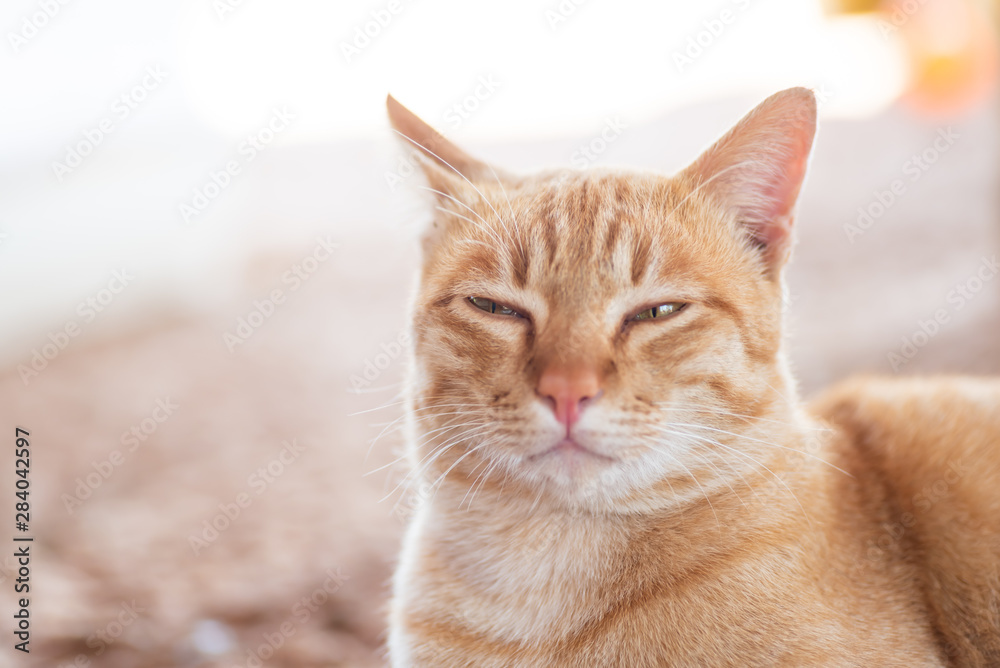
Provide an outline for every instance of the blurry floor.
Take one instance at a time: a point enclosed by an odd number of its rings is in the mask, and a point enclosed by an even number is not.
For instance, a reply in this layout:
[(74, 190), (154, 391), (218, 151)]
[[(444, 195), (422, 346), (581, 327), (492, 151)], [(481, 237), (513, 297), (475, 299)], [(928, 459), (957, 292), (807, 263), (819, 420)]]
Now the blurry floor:
[[(348, 375), (362, 372), (370, 342), (395, 340), (403, 311), (371, 306), (393, 304), (404, 293), (405, 271), (389, 283), (383, 266), (362, 262), (357, 249), (331, 258), (231, 355), (222, 338), (250, 308), (213, 318), (157, 323), (142, 333), (61, 355), (25, 388), (16, 372), (0, 378), (2, 411), (31, 432), (35, 547), (34, 635), (30, 665), (54, 667), (84, 656), (103, 667), (255, 665), (247, 651), (253, 650), (271, 666), (377, 666), (387, 580), (402, 522), (391, 515), (392, 501), (380, 504), (387, 473), (363, 476), (391, 459), (394, 434), (384, 439), (365, 463), (366, 444), (378, 431), (369, 425), (397, 417), (398, 406), (352, 418), (350, 414), (391, 401), (394, 389), (367, 395), (349, 395)], [(379, 374), (378, 386), (397, 384), (403, 366), (398, 357)], [(13, 561), (0, 562), (8, 579)], [(142, 440), (125, 435), (135, 425)]]

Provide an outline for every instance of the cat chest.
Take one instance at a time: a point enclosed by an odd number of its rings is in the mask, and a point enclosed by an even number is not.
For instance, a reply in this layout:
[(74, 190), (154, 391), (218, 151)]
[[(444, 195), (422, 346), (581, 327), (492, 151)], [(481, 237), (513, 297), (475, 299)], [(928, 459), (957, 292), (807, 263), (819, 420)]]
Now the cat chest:
[[(892, 621), (855, 606), (853, 593), (835, 601), (788, 570), (758, 564), (720, 571), (710, 577), (673, 580), (655, 575), (664, 566), (650, 564), (649, 572), (623, 571), (619, 564), (628, 557), (605, 546), (574, 544), (571, 530), (558, 538), (537, 544), (535, 549), (470, 551), (414, 571), (413, 604), (418, 616), (441, 614), (442, 609), (458, 634), (482, 640), (497, 656), (516, 652), (521, 665), (828, 665), (892, 665), (902, 659), (915, 666), (940, 666), (933, 643), (919, 625)], [(424, 608), (432, 593), (437, 603)]]

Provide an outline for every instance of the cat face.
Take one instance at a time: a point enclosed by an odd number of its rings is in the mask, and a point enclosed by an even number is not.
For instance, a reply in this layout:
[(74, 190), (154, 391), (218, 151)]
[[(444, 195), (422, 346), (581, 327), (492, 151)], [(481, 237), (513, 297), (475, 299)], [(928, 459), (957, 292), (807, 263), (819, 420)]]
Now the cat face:
[(780, 271), (789, 250), (791, 214), (811, 144), (815, 111), (810, 92), (795, 88), (766, 101), (684, 172), (672, 177), (612, 170), (556, 171), (523, 178), (500, 174), (448, 144), (390, 98), (390, 115), (400, 132), (427, 151), (424, 169), (435, 197), (435, 216), (424, 242), (425, 258), (413, 320), (415, 360), (412, 393), (413, 456), (418, 473), (431, 485), (453, 484), (473, 497), (482, 490), (532, 494), (564, 504), (609, 510), (678, 502), (723, 483), (757, 456), (745, 442), (735, 443), (726, 434), (772, 412), (787, 387), (780, 350)]

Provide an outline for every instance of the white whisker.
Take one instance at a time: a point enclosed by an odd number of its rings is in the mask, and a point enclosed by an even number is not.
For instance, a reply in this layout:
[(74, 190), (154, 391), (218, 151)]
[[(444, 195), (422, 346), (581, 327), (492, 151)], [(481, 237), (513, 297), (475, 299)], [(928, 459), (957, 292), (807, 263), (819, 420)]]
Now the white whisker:
[[(755, 464), (761, 467), (773, 476), (776, 481), (782, 484), (798, 505), (807, 521), (812, 521), (796, 495), (781, 477), (763, 463), (749, 455), (709, 437), (696, 434), (684, 430), (678, 431), (673, 431), (663, 428), (658, 428), (665, 432), (681, 437), (686, 437), (700, 440), (725, 449), (749, 460)], [(673, 422), (670, 426), (678, 426)]]
[(702, 492), (703, 496), (708, 503), (715, 517), (718, 526), (721, 528), (721, 523), (717, 513), (704, 487), (691, 470), (676, 456), (667, 450), (650, 446), (655, 451), (668, 456), (672, 459), (684, 469)]
[(755, 442), (769, 446), (787, 450), (810, 457), (853, 479), (854, 475), (821, 458), (810, 453), (790, 447), (740, 434), (726, 430), (719, 429), (705, 425), (685, 423), (677, 423), (675, 422), (671, 425), (704, 429), (724, 434), (737, 438)]

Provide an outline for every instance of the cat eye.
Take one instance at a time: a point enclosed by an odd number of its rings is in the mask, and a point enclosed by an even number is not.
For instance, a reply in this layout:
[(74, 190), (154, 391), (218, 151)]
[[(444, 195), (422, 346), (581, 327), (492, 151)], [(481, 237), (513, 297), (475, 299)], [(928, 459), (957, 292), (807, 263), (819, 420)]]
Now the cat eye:
[(468, 297), (468, 301), (481, 310), (491, 313), (508, 316), (519, 317), (523, 317), (520, 313), (508, 307), (486, 298), (478, 297)]
[(687, 304), (679, 302), (671, 302), (643, 310), (629, 319), (633, 321), (645, 320), (662, 319), (674, 314), (683, 309)]

